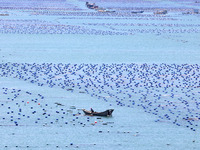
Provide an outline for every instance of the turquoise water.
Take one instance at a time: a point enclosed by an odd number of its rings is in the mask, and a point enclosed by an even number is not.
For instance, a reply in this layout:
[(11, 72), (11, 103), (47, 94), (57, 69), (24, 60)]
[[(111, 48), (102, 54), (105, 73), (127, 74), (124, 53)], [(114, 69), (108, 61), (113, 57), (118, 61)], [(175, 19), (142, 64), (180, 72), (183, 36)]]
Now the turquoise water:
[(82, 35), (22, 35), (10, 34), (6, 35), (2, 34), (1, 37), (1, 49), (2, 61), (7, 62), (25, 62), (32, 63), (36, 62), (41, 63), (45, 62), (60, 63), (60, 62), (67, 63), (133, 63), (131, 62), (138, 63), (175, 63), (180, 64), (187, 63), (192, 64), (199, 63), (199, 44), (197, 43), (199, 35), (185, 35), (191, 38), (185, 40), (192, 41), (185, 44), (178, 41), (184, 39), (184, 36), (179, 39), (175, 39), (179, 42), (174, 42), (174, 40), (162, 38), (158, 36), (152, 35), (147, 34), (147, 35), (123, 36), (100, 36), (88, 35), (90, 36)]
[[(199, 59), (200, 53), (199, 49), (200, 27), (198, 14), (182, 15), (182, 11), (176, 9), (165, 16), (153, 16), (153, 10), (145, 9), (145, 13), (134, 16), (129, 12), (130, 8), (124, 7), (126, 11), (117, 8), (118, 4), (112, 6), (121, 13), (115, 14), (97, 13), (86, 8), (84, 1), (71, 1), (62, 6), (59, 1), (54, 4), (38, 3), (37, 7), (45, 7), (52, 9), (48, 11), (32, 9), (33, 4), (25, 3), (26, 9), (15, 5), (15, 9), (3, 9), (0, 13), (9, 13), (9, 16), (1, 16), (0, 29), (0, 118), (1, 149), (125, 149), (152, 150), (179, 149), (184, 150), (200, 148), (199, 139)], [(110, 108), (114, 109), (113, 117), (97, 117), (85, 116), (81, 109), (90, 109), (91, 107), (98, 112)], [(181, 6), (189, 9), (197, 6), (189, 2), (183, 4), (173, 1), (176, 7)], [(100, 2), (101, 7), (110, 7), (113, 3)], [(60, 11), (61, 15), (57, 13), (56, 5), (62, 8), (66, 6), (66, 10)], [(156, 2), (158, 6), (168, 3), (167, 8), (171, 7), (172, 1), (163, 3)], [(55, 104), (61, 103), (63, 106)]]

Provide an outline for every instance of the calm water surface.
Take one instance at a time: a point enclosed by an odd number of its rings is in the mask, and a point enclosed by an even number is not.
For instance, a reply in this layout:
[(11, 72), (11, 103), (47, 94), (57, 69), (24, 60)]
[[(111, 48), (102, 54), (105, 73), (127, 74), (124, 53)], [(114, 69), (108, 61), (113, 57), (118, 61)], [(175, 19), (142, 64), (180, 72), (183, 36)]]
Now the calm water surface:
[[(11, 75), (6, 77), (1, 74), (0, 81), (0, 105), (0, 125), (1, 140), (0, 149), (125, 149), (152, 150), (179, 149), (184, 150), (200, 148), (199, 135), (199, 126), (195, 126), (196, 132), (187, 128), (184, 123), (179, 126), (165, 120), (158, 121), (157, 116), (150, 113), (146, 113), (142, 108), (135, 105), (131, 107), (117, 105), (114, 96), (107, 102), (97, 96), (79, 92), (83, 89), (74, 88), (74, 92), (55, 86), (51, 88), (46, 85), (40, 86), (36, 83), (31, 83), (22, 79), (15, 78)], [(0, 58), (1, 64), (23, 63), (32, 64), (34, 63), (39, 64), (47, 63), (60, 64), (97, 64), (100, 66), (103, 64), (129, 64), (134, 63), (139, 65), (146, 63), (149, 65), (154, 64), (199, 64), (200, 48), (199, 42), (200, 34), (192, 32), (193, 33), (164, 33), (160, 34), (142, 33), (138, 33), (134, 35), (99, 35), (77, 34), (15, 34), (11, 33), (7, 34), (3, 33), (0, 34)], [(84, 26), (88, 23), (107, 23), (138, 23), (138, 20), (128, 19), (124, 20), (112, 19), (112, 21), (105, 19), (94, 21), (90, 19), (76, 19), (63, 18), (63, 16), (32, 16), (28, 13), (22, 11), (17, 19), (37, 19), (55, 23), (55, 19), (60, 20), (59, 24), (80, 25), (90, 29), (90, 25)], [(113, 116), (108, 118), (100, 117), (92, 117), (84, 116), (81, 110), (83, 108), (90, 109), (91, 107), (97, 111), (101, 111), (110, 108), (114, 108)], [(169, 19), (168, 23), (177, 24), (189, 24), (191, 19), (195, 25), (199, 25), (198, 20), (200, 16), (180, 16), (179, 13), (172, 17), (178, 18), (177, 23)], [(82, 11), (86, 11), (83, 0), (82, 2), (75, 1), (74, 4), (82, 9)], [(92, 28), (98, 30), (108, 30), (108, 27), (98, 25)], [(158, 88), (158, 91), (151, 89), (155, 94), (165, 94), (162, 88)], [(12, 102), (11, 99), (16, 96), (12, 92), (14, 88), (19, 95)], [(131, 93), (136, 101), (140, 98), (139, 94)], [(155, 23), (162, 24), (164, 21), (153, 21), (151, 20), (147, 23)], [(13, 14), (3, 20), (16, 19)], [(173, 100), (177, 107), (181, 105), (177, 99)], [(122, 24), (117, 26), (118, 30), (126, 28)], [(187, 114), (187, 110), (183, 109), (177, 113)], [(183, 96), (179, 88), (175, 94)], [(171, 96), (166, 96), (166, 100), (172, 101)], [(72, 7), (73, 2), (71, 0), (67, 7)], [(139, 93), (139, 90), (145, 90), (144, 87), (135, 89)], [(63, 104), (65, 106), (56, 106), (56, 102)], [(117, 96), (124, 97), (123, 93), (118, 93)], [(120, 91), (115, 89), (110, 92), (116, 93)], [(199, 98), (196, 93), (195, 98), (199, 103)], [(139, 22), (144, 24), (147, 20), (143, 20)], [(46, 119), (44, 113), (50, 114)], [(194, 108), (194, 112), (198, 113), (198, 109)], [(192, 91), (198, 93), (198, 88)], [(73, 105), (77, 109), (70, 109)], [(198, 125), (199, 119), (194, 121)], [(20, 67), (15, 73), (22, 70)], [(11, 11), (15, 14), (19, 14), (13, 10)], [(26, 93), (27, 91), (32, 93), (31, 95)], [(153, 97), (147, 97), (153, 101)], [(136, 29), (132, 26), (127, 28)], [(42, 100), (40, 95), (45, 96)], [(183, 97), (191, 99), (184, 95)], [(195, 28), (199, 30), (199, 26)], [(168, 92), (170, 93), (170, 87)]]

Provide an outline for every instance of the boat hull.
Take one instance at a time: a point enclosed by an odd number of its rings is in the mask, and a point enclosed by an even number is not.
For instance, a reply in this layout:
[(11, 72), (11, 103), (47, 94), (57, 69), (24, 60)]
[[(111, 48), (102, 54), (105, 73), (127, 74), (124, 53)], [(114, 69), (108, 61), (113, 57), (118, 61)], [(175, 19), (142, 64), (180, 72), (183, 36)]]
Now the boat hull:
[(83, 109), (83, 113), (84, 111), (85, 115), (98, 116), (111, 116), (113, 111), (115, 110), (113, 109), (109, 109), (105, 111), (101, 112), (92, 112), (85, 109)]

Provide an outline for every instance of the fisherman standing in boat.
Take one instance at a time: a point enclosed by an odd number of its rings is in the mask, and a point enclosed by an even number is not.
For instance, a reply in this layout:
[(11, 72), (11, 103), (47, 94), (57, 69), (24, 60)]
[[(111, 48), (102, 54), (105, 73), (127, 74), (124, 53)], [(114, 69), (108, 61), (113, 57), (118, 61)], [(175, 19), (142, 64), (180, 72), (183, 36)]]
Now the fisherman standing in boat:
[(91, 108), (90, 108), (92, 113), (95, 111)]

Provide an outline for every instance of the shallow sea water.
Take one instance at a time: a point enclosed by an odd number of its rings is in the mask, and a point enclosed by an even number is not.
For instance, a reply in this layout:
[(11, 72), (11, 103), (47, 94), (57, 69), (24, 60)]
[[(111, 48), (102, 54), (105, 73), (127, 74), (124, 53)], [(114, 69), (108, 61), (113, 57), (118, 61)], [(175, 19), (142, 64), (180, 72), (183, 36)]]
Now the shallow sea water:
[[(88, 16), (78, 16), (40, 15), (31, 15), (33, 10), (26, 10), (20, 9), (20, 13), (15, 10), (4, 10), (14, 14), (6, 17), (1, 16), (3, 21), (10, 20), (17, 24), (16, 17), (19, 21), (36, 19), (54, 24), (80, 26), (89, 32), (90, 29), (108, 31), (117, 31), (129, 33), (129, 35), (105, 35), (83, 34), (18, 34), (10, 33), (6, 34), (1, 32), (0, 36), (0, 56), (1, 66), (0, 89), (0, 128), (1, 140), (0, 149), (111, 149), (162, 150), (169, 149), (173, 150), (178, 149), (184, 150), (200, 148), (199, 135), (199, 119), (195, 121), (196, 126), (194, 131), (187, 128), (185, 121), (180, 121), (181, 126), (176, 125), (165, 119), (158, 121), (158, 117), (135, 105), (131, 107), (127, 107), (129, 98), (125, 98), (121, 101), (127, 106), (120, 105), (115, 101), (115, 97), (109, 96), (107, 92), (100, 94), (96, 91), (94, 92), (92, 88), (88, 88), (89, 94), (82, 92), (86, 89), (75, 87), (72, 91), (68, 89), (63, 89), (58, 86), (51, 87), (47, 84), (39, 85), (47, 81), (42, 79), (32, 84), (30, 80), (25, 81), (19, 77), (14, 77), (22, 68), (15, 69), (13, 75), (4, 76), (2, 64), (7, 64), (10, 68), (14, 63), (21, 64), (40, 64), (47, 63), (60, 64), (58, 63), (66, 64), (71, 63), (71, 67), (75, 64), (96, 64), (100, 66), (103, 64), (129, 64), (133, 63), (139, 65), (146, 63), (149, 65), (156, 64), (199, 64), (200, 48), (199, 42), (200, 34), (190, 31), (193, 33), (136, 33), (132, 36), (132, 31), (122, 29), (142, 29), (137, 26), (130, 26), (124, 27), (123, 23), (149, 23), (162, 24), (167, 23), (176, 24), (190, 24), (191, 19), (196, 26), (194, 28), (199, 31), (199, 15), (194, 15), (182, 16), (180, 12), (171, 15), (169, 18), (174, 18), (179, 20), (145, 20), (144, 15), (140, 21), (135, 17)], [(176, 96), (190, 99), (182, 93), (181, 89), (175, 89), (175, 100), (168, 95), (171, 91), (171, 87), (166, 90), (167, 94), (162, 92), (163, 88), (153, 89), (149, 89), (155, 93), (148, 94), (150, 101), (154, 102), (153, 94), (161, 94), (163, 99), (162, 104), (166, 104), (163, 100), (173, 101), (179, 108), (183, 107), (176, 98)], [(84, 116), (81, 108), (90, 109), (91, 107), (97, 111), (114, 108), (113, 117), (98, 117)], [(66, 7), (80, 8), (80, 12), (93, 12), (84, 7), (85, 1), (70, 1)], [(118, 88), (111, 90), (105, 86), (105, 90), (110, 92), (121, 98), (125, 97), (123, 93), (120, 94), (118, 90), (126, 91), (122, 88)], [(127, 89), (132, 94), (135, 101), (140, 104), (137, 100), (141, 98), (140, 90), (144, 91), (145, 87), (138, 88), (134, 90), (137, 94), (132, 93)], [(195, 98), (199, 103), (198, 88), (190, 89), (195, 94)], [(180, 110), (181, 116), (185, 114), (189, 114), (185, 108)], [(112, 5), (102, 1), (101, 6), (109, 7)], [(192, 114), (200, 112), (194, 107)], [(102, 96), (106, 96), (106, 100), (97, 96), (92, 93)], [(31, 69), (29, 68), (27, 77), (32, 77), (30, 73)], [(144, 29), (155, 28), (153, 25), (149, 27), (142, 27)], [(97, 25), (91, 26), (92, 23), (100, 23)], [(63, 106), (55, 105), (60, 102)], [(41, 76), (41, 78), (48, 78), (48, 76)], [(167, 113), (160, 111), (160, 115)], [(15, 98), (15, 93), (20, 94)], [(7, 29), (1, 28), (2, 32)], [(54, 6), (50, 5), (48, 7), (52, 8)], [(159, 29), (164, 28), (159, 25)], [(94, 79), (95, 84), (99, 84)], [(72, 106), (77, 107), (72, 110)], [(56, 76), (58, 79), (63, 77)], [(181, 4), (173, 2), (180, 6)], [(113, 25), (117, 23), (122, 23), (117, 25)], [(83, 72), (79, 75), (85, 75)], [(109, 26), (109, 23), (114, 24)]]

